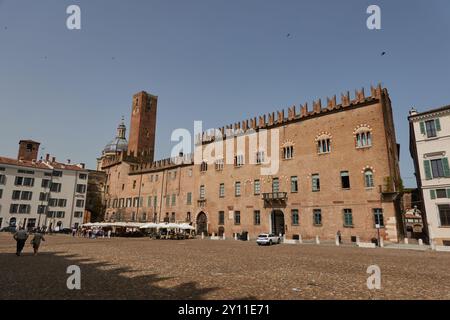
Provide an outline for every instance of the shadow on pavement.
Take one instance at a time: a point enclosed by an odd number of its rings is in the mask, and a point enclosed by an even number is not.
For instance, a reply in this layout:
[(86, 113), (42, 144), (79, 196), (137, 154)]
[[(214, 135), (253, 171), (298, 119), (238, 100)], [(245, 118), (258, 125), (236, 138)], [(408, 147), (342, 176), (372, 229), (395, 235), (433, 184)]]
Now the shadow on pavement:
[[(202, 288), (195, 282), (188, 282), (166, 287), (162, 287), (159, 283), (166, 280), (178, 283), (177, 279), (162, 277), (157, 274), (158, 270), (151, 271), (153, 274), (135, 275), (138, 271), (123, 267), (116, 267), (110, 263), (100, 262), (73, 255), (68, 255), (63, 252), (44, 252), (35, 257), (28, 253), (18, 257), (12, 253), (0, 253), (0, 299), (140, 299), (153, 300), (180, 299), (195, 300), (206, 299), (205, 295), (220, 288), (216, 287)], [(67, 267), (71, 265), (78, 265), (81, 270), (81, 290), (68, 290), (66, 283), (70, 274), (66, 273)], [(252, 299), (251, 296), (243, 299)]]

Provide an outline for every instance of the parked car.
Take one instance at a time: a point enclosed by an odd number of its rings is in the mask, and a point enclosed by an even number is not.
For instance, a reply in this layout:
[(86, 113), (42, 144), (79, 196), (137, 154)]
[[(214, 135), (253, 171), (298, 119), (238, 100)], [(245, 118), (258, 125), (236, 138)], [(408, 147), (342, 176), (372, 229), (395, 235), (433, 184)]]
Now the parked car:
[(16, 227), (14, 226), (6, 226), (8, 227), (4, 227), (0, 229), (0, 232), (9, 232), (14, 233), (16, 231)]
[(256, 241), (258, 245), (268, 245), (277, 244), (281, 243), (281, 239), (280, 237), (273, 234), (263, 233), (265, 234), (262, 234), (258, 235), (257, 241)]

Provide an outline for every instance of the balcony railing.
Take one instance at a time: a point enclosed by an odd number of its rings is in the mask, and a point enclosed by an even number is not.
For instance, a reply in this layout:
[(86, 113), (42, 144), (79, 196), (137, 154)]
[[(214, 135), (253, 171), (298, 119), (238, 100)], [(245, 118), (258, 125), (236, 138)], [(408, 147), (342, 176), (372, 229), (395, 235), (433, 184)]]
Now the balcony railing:
[(264, 207), (282, 207), (286, 205), (287, 196), (287, 192), (273, 192), (271, 193), (264, 193), (262, 194), (264, 202)]

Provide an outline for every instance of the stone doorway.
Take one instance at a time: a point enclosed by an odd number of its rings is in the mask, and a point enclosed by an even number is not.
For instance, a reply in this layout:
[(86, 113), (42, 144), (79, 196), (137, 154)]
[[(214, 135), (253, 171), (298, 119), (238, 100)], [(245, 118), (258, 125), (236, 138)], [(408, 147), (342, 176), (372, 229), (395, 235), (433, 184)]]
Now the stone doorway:
[(285, 233), (285, 224), (284, 213), (280, 210), (273, 210), (271, 214), (272, 229), (272, 233), (276, 235), (284, 235)]
[(207, 217), (205, 213), (204, 212), (200, 212), (197, 217), (196, 223), (197, 227), (197, 234), (200, 235), (201, 235), (203, 231), (205, 233), (205, 237), (208, 233), (207, 226)]

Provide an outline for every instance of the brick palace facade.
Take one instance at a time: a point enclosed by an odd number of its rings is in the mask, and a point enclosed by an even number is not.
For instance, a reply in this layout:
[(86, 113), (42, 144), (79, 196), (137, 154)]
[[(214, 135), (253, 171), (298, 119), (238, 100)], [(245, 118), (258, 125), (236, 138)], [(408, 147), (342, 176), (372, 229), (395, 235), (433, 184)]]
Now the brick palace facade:
[[(259, 132), (266, 129), (270, 138), (272, 131), (277, 130), (278, 140), (279, 169), (276, 174), (261, 175), (265, 159), (273, 154), (270, 142), (265, 150), (246, 144), (244, 149), (230, 154), (223, 150), (223, 158), (201, 163), (194, 161), (194, 156), (180, 153), (180, 157), (154, 161), (154, 152), (156, 125), (157, 97), (143, 91), (133, 96), (130, 133), (127, 141), (124, 122), (118, 128), (117, 137), (106, 147), (98, 161), (99, 168), (107, 174), (105, 221), (118, 221), (191, 222), (199, 233), (233, 236), (247, 231), (251, 239), (264, 232), (282, 233), (288, 239), (311, 239), (318, 236), (322, 239), (334, 239), (338, 229), (344, 242), (354, 241), (358, 237), (365, 242), (377, 237), (377, 225), (385, 241), (397, 242), (402, 237), (403, 230), (399, 206), (402, 185), (399, 170), (399, 147), (396, 142), (391, 103), (387, 89), (380, 86), (370, 88), (370, 95), (366, 96), (364, 90), (356, 90), (354, 98), (347, 92), (338, 104), (336, 97), (328, 98), (325, 106), (315, 100), (310, 110), (307, 104), (272, 113), (218, 129), (227, 141), (236, 146), (238, 135), (229, 132)], [(207, 149), (217, 139), (212, 135), (204, 133), (197, 137), (198, 148)]]

